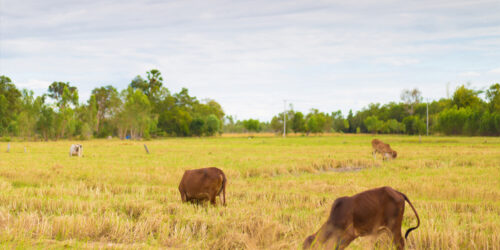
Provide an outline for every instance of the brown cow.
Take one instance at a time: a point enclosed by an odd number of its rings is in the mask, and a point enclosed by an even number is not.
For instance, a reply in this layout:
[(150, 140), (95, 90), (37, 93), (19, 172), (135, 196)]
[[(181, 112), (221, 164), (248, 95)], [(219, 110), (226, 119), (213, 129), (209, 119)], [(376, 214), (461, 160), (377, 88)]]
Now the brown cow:
[(380, 153), (382, 156), (384, 161), (387, 157), (387, 159), (395, 159), (397, 156), (397, 152), (391, 149), (390, 145), (383, 142), (377, 139), (373, 139), (371, 143), (372, 145), (373, 150), (372, 154), (376, 160), (376, 153)]
[(216, 196), (220, 196), (221, 190), (223, 194), (223, 205), (227, 204), (226, 203), (225, 194), (226, 184), (227, 180), (223, 171), (214, 167), (209, 168), (205, 168), (190, 170), (186, 170), (179, 185), (179, 191), (183, 202), (196, 202), (208, 200), (214, 205), (216, 205)]
[(341, 197), (335, 200), (332, 206), (330, 214), (328, 219), (316, 233), (307, 237), (303, 244), (304, 249), (312, 248), (337, 249), (343, 249), (349, 245), (353, 240), (360, 236), (375, 235), (386, 229), (392, 232), (393, 238), (393, 243), (399, 249), (404, 249), (404, 240), (401, 235), (401, 228), (406, 200), (416, 214), (418, 224), (416, 227), (410, 228), (406, 231), (405, 238), (407, 238), (409, 233), (420, 226), (420, 222), (418, 214), (406, 195), (389, 187), (382, 187), (365, 191), (350, 197)]

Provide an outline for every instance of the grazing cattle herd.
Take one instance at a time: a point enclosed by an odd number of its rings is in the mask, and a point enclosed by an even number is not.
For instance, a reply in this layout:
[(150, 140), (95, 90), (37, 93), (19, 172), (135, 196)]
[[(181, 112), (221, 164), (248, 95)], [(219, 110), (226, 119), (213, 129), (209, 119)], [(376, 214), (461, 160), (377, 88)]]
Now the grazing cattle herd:
[[(329, 217), (317, 232), (307, 237), (303, 243), (303, 249), (344, 249), (355, 239), (361, 236), (376, 235), (385, 231), (391, 232), (393, 238), (392, 243), (399, 249), (404, 249), (405, 243), (401, 231), (405, 202), (409, 204), (417, 218), (417, 226), (408, 229), (405, 234), (405, 240), (411, 231), (419, 227), (420, 220), (417, 212), (405, 194), (386, 186), (365, 191), (349, 197), (345, 196), (336, 199), (331, 208)], [(227, 180), (223, 171), (215, 167), (185, 170), (178, 188), (180, 193), (182, 202), (189, 202), (198, 204), (208, 200), (212, 205), (216, 205), (216, 197), (219, 196), (223, 205), (227, 205), (225, 197)], [(381, 153), (383, 159), (396, 159), (397, 153), (390, 146), (375, 138), (371, 143), (373, 148), (373, 155), (376, 160), (376, 153)], [(84, 147), (80, 144), (73, 144), (70, 148), (70, 156), (82, 156)]]

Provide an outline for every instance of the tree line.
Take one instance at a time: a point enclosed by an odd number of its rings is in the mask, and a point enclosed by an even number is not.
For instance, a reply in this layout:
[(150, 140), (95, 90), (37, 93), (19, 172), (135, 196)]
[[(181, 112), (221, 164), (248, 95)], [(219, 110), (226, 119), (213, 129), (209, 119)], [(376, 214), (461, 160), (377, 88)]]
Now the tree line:
[(54, 81), (48, 88), (47, 92), (40, 96), (35, 96), (33, 91), (25, 89), (19, 90), (8, 76), (0, 76), (0, 136), (16, 136), (26, 138), (47, 140), (52, 139), (68, 138), (85, 139), (95, 137), (99, 138), (113, 136), (132, 139), (165, 136), (209, 136), (222, 132), (222, 123), (224, 115), (221, 105), (214, 100), (209, 99), (200, 101), (195, 97), (189, 95), (188, 89), (184, 88), (179, 93), (171, 93), (163, 84), (163, 78), (160, 71), (154, 69), (147, 72), (145, 78), (139, 75), (132, 80), (126, 89), (119, 91), (114, 87), (110, 85), (99, 87), (92, 90), (89, 100), (85, 103), (79, 103), (78, 89), (69, 82)]
[(87, 139), (114, 136), (133, 139), (172, 136), (210, 136), (222, 133), (267, 132), (282, 133), (285, 119), (287, 133), (315, 134), (329, 132), (351, 133), (426, 134), (426, 119), (428, 107), (430, 134), (500, 136), (500, 84), (496, 83), (485, 90), (474, 90), (463, 85), (458, 87), (451, 97), (424, 103), (419, 89), (403, 90), (400, 102), (392, 102), (385, 104), (373, 103), (355, 113), (350, 110), (346, 117), (339, 111), (327, 113), (312, 108), (308, 113), (293, 110), (292, 104), (287, 111), (277, 114), (269, 122), (262, 122), (257, 119), (238, 120), (232, 116), (226, 116), (220, 104), (211, 99), (199, 100), (195, 97), (189, 95), (188, 89), (184, 88), (177, 93), (171, 93), (163, 84), (163, 78), (160, 71), (154, 69), (147, 72), (145, 77), (139, 75), (132, 79), (128, 87), (120, 91), (111, 85), (94, 88), (87, 103), (79, 103), (78, 89), (69, 82), (54, 81), (48, 88), (46, 93), (40, 96), (35, 96), (33, 91), (25, 89), (19, 90), (8, 76), (0, 76), (0, 136), (13, 136), (31, 139), (54, 140), (65, 138)]
[(283, 133), (284, 127), (284, 120), (286, 120), (286, 132), (309, 134), (329, 132), (354, 133), (375, 133), (421, 135), (427, 132), (427, 113), (428, 111), (429, 134), (500, 136), (500, 84), (496, 83), (483, 91), (471, 89), (463, 85), (458, 87), (450, 98), (443, 98), (424, 104), (421, 92), (417, 89), (407, 90), (402, 90), (400, 102), (392, 102), (385, 104), (373, 103), (354, 114), (351, 109), (345, 117), (340, 110), (331, 113), (321, 112), (316, 108), (305, 114), (299, 111), (294, 111), (291, 104), (288, 111), (275, 115), (270, 122), (260, 122), (254, 119), (235, 122), (230, 116), (224, 127), (224, 132), (241, 132), (248, 131), (257, 132), (261, 131)]

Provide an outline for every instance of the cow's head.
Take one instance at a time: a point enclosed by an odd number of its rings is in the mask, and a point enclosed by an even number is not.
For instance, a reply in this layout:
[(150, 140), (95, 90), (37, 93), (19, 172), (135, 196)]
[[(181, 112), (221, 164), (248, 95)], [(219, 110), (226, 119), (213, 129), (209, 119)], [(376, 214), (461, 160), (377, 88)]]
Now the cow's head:
[(395, 159), (397, 156), (397, 152), (396, 151), (392, 151), (392, 153), (391, 154), (393, 159)]

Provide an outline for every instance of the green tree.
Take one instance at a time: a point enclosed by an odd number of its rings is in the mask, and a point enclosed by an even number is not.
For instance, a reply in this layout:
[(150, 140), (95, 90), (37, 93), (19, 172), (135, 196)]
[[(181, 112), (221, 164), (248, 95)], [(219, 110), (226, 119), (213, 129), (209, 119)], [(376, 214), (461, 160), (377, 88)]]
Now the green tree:
[(400, 123), (395, 119), (391, 119), (384, 122), (384, 123), (382, 127), (382, 132), (385, 133), (404, 133), (405, 131), (405, 125), (401, 123)]
[(74, 113), (72, 109), (71, 110), (71, 105), (78, 106), (78, 93), (77, 88), (72, 86), (68, 83), (62, 82), (53, 82), (48, 89), (48, 96), (54, 100), (58, 108), (58, 112), (55, 120), (56, 132), (56, 139), (60, 137), (64, 137), (67, 129), (71, 129), (71, 127), (68, 127), (70, 120), (75, 118), (72, 117)]
[(194, 103), (192, 112), (203, 117), (207, 117), (211, 115), (215, 115), (218, 120), (223, 120), (225, 115), (223, 110), (220, 104), (214, 100), (210, 99), (206, 99), (199, 103)]
[(175, 94), (174, 93), (175, 102), (176, 100), (176, 105), (185, 109), (190, 112), (193, 110), (194, 106), (196, 106), (199, 102), (196, 98), (189, 95), (188, 90), (187, 88), (182, 88), (180, 92)]
[(408, 113), (411, 115), (415, 114), (414, 113), (414, 106), (422, 101), (421, 92), (416, 87), (415, 89), (409, 90), (406, 89), (402, 91), (401, 97), (402, 101), (406, 104)]
[(167, 109), (164, 109), (162, 113), (160, 114), (158, 122), (158, 126), (166, 133), (175, 136), (187, 136), (191, 135), (190, 128), (191, 123), (193, 119), (189, 112), (185, 108), (179, 107), (174, 104)]
[(305, 121), (304, 116), (302, 112), (295, 112), (292, 119), (291, 126), (292, 130), (296, 133), (305, 132)]
[(72, 86), (70, 86), (69, 82), (65, 83), (66, 82), (54, 82), (49, 86), (48, 91), (48, 96), (54, 100), (56, 101), (57, 107), (58, 107), (60, 111), (66, 109), (70, 104), (77, 105), (78, 103), (78, 92), (76, 87)]
[(259, 132), (261, 131), (261, 126), (259, 120), (253, 119), (243, 120), (243, 125), (247, 131), (252, 132), (250, 131)]
[(354, 124), (354, 115), (352, 111), (353, 110), (349, 110), (349, 113), (347, 117), (347, 120), (349, 124), (349, 132), (352, 133), (356, 132), (357, 127)]
[(38, 120), (41, 113), (41, 108), (44, 102), (43, 97), (34, 97), (34, 92), (30, 90), (23, 89), (22, 92), (21, 102), (22, 107), (18, 117), (18, 122), (20, 130), (20, 135), (25, 138), (29, 138), (35, 135), (36, 128), (36, 124)]
[[(270, 124), (271, 129), (276, 133), (282, 133), (283, 131), (284, 126), (283, 122), (284, 120), (284, 112), (282, 112), (275, 116), (273, 117)], [(292, 123), (294, 115), (294, 111), (290, 108), (286, 113), (286, 133), (289, 133), (292, 129)]]
[(97, 115), (98, 111), (98, 106), (97, 101), (95, 95), (91, 95), (88, 101), (88, 105), (81, 105), (75, 108), (75, 115), (76, 119), (74, 119), (74, 130), (73, 135), (80, 137), (78, 138), (84, 140), (86, 139), (90, 139), (96, 130), (97, 125), (96, 124), (98, 119)]
[(379, 120), (376, 116), (368, 116), (364, 121), (364, 123), (368, 131), (372, 133), (376, 133), (381, 132), (384, 124), (384, 121)]
[(466, 88), (463, 84), (462, 86), (458, 87), (455, 91), (452, 98), (452, 103), (458, 107), (456, 108), (460, 108), (471, 107), (476, 108), (480, 105), (482, 101), (478, 96), (481, 92)]
[(280, 118), (280, 115), (276, 116), (273, 117), (270, 124), (272, 129), (275, 133), (279, 133), (281, 131), (282, 133), (284, 125), (283, 124), (283, 118), (282, 113)]
[(205, 121), (201, 118), (197, 117), (192, 120), (190, 126), (190, 133), (193, 135), (198, 136), (202, 136), (204, 131)]
[(445, 110), (439, 114), (439, 120), (438, 118), (439, 127), (440, 131), (447, 135), (456, 134), (461, 134), (467, 118), (466, 114), (464, 111), (464, 109), (460, 109), (460, 110), (455, 107)]
[(405, 126), (405, 130), (407, 134), (424, 134), (426, 129), (426, 125), (424, 121), (418, 117), (416, 116), (408, 116), (403, 119), (403, 123)]
[(339, 110), (335, 112), (332, 112), (331, 116), (332, 122), (332, 127), (334, 131), (339, 132), (348, 132), (349, 130), (349, 123), (347, 119), (344, 119), (340, 110)]
[(489, 102), (490, 110), (493, 112), (500, 112), (500, 84), (498, 83), (491, 85), (487, 91), (486, 92), (486, 98), (487, 98)]
[(21, 93), (12, 82), (10, 78), (2, 75), (0, 78), (0, 135), (8, 133), (9, 128), (17, 118), (18, 113), (21, 109)]
[[(120, 104), (119, 98), (119, 94), (117, 90), (113, 86), (109, 85), (104, 87), (94, 88), (92, 92), (91, 98), (95, 99), (97, 110), (96, 115), (95, 130), (97, 134), (99, 134), (103, 121), (108, 118), (112, 117), (112, 111)], [(89, 98), (89, 102), (91, 101)]]
[(56, 113), (54, 111), (50, 106), (43, 104), (41, 107), (41, 112), (38, 120), (36, 124), (36, 127), (37, 131), (42, 137), (45, 141), (49, 141), (49, 138), (53, 137), (55, 132), (54, 127)]
[(320, 133), (324, 132), (327, 126), (327, 116), (323, 113), (316, 109), (311, 109), (310, 113), (307, 114), (306, 119), (306, 131), (308, 134), (311, 133)]
[(153, 69), (145, 73), (148, 75), (145, 80), (139, 75), (134, 78), (130, 84), (130, 85), (134, 90), (138, 89), (142, 91), (146, 95), (150, 101), (150, 103), (158, 103), (161, 98), (162, 89), (163, 83), (163, 78), (160, 71), (156, 69)]
[(152, 121), (150, 111), (151, 113), (151, 105), (147, 96), (140, 90), (134, 90), (133, 88), (129, 87), (121, 93), (123, 101), (123, 108), (116, 118), (116, 122), (119, 133), (121, 138), (123, 138), (128, 134), (134, 139), (141, 138), (145, 133), (149, 133), (150, 126)]
[(207, 117), (206, 126), (206, 134), (209, 136), (211, 136), (217, 133), (218, 132), (220, 132), (221, 127), (220, 123), (221, 123), (217, 116), (215, 114), (211, 114)]
[(364, 121), (364, 123), (368, 131), (375, 134), (380, 131), (381, 131), (383, 125), (383, 121), (381, 121), (375, 116), (368, 116)]

